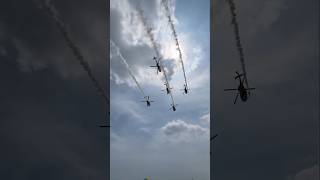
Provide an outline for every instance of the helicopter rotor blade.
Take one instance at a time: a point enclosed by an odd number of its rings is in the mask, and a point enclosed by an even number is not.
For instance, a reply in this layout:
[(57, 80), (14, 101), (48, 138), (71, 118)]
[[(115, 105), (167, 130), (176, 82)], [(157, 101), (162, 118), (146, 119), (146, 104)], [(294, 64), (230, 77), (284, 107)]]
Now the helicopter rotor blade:
[(235, 105), (237, 100), (237, 99), (239, 95), (239, 94), (238, 92), (235, 98), (234, 103)]
[(210, 138), (210, 141), (214, 140), (218, 135), (219, 134), (215, 134), (214, 136)]
[(224, 91), (230, 91), (237, 90), (239, 89), (224, 89)]
[(110, 127), (112, 126), (109, 125), (100, 125), (101, 128)]

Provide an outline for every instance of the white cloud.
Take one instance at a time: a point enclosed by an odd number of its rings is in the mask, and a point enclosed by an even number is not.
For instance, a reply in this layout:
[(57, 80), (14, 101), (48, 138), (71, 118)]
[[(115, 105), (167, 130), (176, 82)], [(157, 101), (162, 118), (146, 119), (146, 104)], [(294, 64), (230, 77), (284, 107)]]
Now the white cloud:
[[(129, 179), (128, 176), (135, 179), (143, 175), (149, 175), (155, 179), (171, 179), (169, 178), (180, 180), (185, 179), (185, 177), (195, 176), (204, 179), (209, 179), (209, 131), (208, 129), (195, 124), (188, 123), (182, 120), (174, 120), (167, 123), (162, 127), (158, 129), (150, 128), (140, 128), (139, 131), (146, 133), (150, 139), (147, 141), (143, 139), (132, 136), (121, 137), (117, 134), (111, 133), (111, 177), (116, 178), (120, 178), (125, 180)], [(117, 169), (126, 169), (126, 173), (124, 174)], [(180, 172), (185, 172), (182, 175)], [(185, 171), (187, 168), (188, 172)]]
[(209, 125), (210, 123), (210, 113), (208, 113), (204, 114), (204, 115), (200, 117), (200, 122), (201, 122), (206, 125)]
[[(111, 114), (113, 113), (112, 109), (121, 109), (121, 111), (115, 111), (121, 115), (125, 115), (127, 116), (126, 120), (129, 117), (137, 122), (142, 123), (148, 123), (146, 120), (140, 107), (137, 103), (138, 102), (134, 101), (120, 97), (119, 98), (118, 94), (111, 94), (112, 98), (111, 99)], [(119, 120), (121, 120), (121, 118), (116, 119)]]
[[(154, 64), (152, 59), (155, 55), (150, 41), (147, 36), (142, 24), (137, 14), (136, 5), (126, 0), (119, 0), (117, 1), (111, 1), (111, 22), (115, 21), (121, 23), (112, 23), (111, 36), (130, 65), (136, 78), (142, 86), (146, 85), (150, 85), (159, 87), (163, 87), (163, 83), (159, 81), (159, 77), (163, 79), (162, 75), (157, 75), (152, 69), (147, 67)], [(151, 24), (156, 41), (161, 45), (160, 52), (164, 59), (164, 63), (168, 73), (169, 79), (179, 78), (182, 74), (181, 64), (179, 60), (179, 55), (177, 51), (170, 27), (168, 25), (168, 21), (163, 8), (159, 0), (149, 4), (144, 2), (142, 5), (143, 10), (148, 22)], [(178, 32), (179, 40), (186, 71), (188, 79), (191, 73), (196, 70), (201, 61), (203, 61), (203, 51), (200, 45), (192, 40), (189, 33), (183, 32)], [(112, 76), (112, 80), (116, 80), (117, 83), (126, 83), (130, 86), (130, 81), (132, 81), (124, 67), (119, 65), (119, 61), (111, 61)], [(176, 26), (180, 23), (174, 15), (175, 11), (175, 1), (172, 1), (172, 17)]]
[(192, 48), (192, 51), (194, 55), (193, 62), (190, 62), (191, 65), (190, 66), (191, 71), (195, 70), (198, 66), (200, 62), (200, 61), (202, 58), (202, 53), (203, 53), (201, 48), (199, 47), (196, 47)]
[(207, 138), (209, 134), (209, 130), (206, 128), (201, 127), (200, 125), (192, 124), (186, 122), (182, 120), (178, 119), (179, 120), (174, 120), (169, 122), (161, 128), (161, 132), (165, 135), (165, 140), (170, 141), (176, 142), (177, 141), (182, 141), (187, 142), (192, 141), (198, 139), (203, 139)]

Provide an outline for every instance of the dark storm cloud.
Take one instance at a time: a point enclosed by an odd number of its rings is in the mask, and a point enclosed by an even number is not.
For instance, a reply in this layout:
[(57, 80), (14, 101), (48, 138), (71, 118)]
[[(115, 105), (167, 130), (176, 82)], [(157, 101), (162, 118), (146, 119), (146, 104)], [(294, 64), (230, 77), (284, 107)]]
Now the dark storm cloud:
[[(98, 128), (100, 123), (105, 120), (107, 106), (92, 85), (86, 73), (79, 64), (70, 50), (66, 45), (58, 29), (49, 17), (34, 5), (32, 1), (14, 1), (2, 1), (0, 8), (0, 46), (4, 53), (0, 55), (0, 80), (2, 85), (0, 91), (0, 139), (1, 144), (0, 157), (0, 179), (83, 179), (107, 179), (107, 155), (109, 150), (107, 146), (107, 132)], [(53, 1), (73, 39), (81, 48), (99, 82), (105, 85), (107, 75), (106, 70), (107, 45), (106, 26), (107, 5), (105, 1), (71, 1)]]
[[(212, 177), (216, 179), (269, 179), (278, 180), (298, 178), (301, 171), (315, 167), (318, 157), (319, 111), (319, 92), (318, 31), (317, 25), (318, 21), (317, 13), (318, 9), (314, 2), (288, 1), (256, 1), (246, 0), (244, 1), (235, 1), (237, 8), (237, 15), (241, 36), (242, 45), (246, 52), (246, 66), (251, 86), (257, 88), (246, 103), (240, 102), (233, 106), (234, 93), (223, 92), (223, 88), (236, 88), (237, 82), (233, 80), (235, 70), (240, 68), (239, 57), (234, 44), (233, 26), (229, 24), (232, 19), (226, 1), (218, 1), (215, 8), (217, 10), (216, 19), (215, 33), (211, 35), (214, 41), (212, 45), (211, 53), (212, 105), (211, 134), (219, 132), (219, 136), (211, 146), (213, 152), (211, 161)], [(308, 171), (309, 174), (317, 171)]]

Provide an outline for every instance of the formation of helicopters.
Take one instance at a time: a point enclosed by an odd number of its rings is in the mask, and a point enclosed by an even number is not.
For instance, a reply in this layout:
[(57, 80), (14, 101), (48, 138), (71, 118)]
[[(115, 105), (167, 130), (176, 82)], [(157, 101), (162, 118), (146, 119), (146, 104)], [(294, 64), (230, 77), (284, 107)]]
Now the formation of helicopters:
[[(240, 94), (240, 99), (244, 102), (246, 102), (250, 96), (251, 95), (250, 91), (256, 89), (254, 88), (245, 87), (244, 80), (245, 82), (245, 77), (243, 73), (241, 74), (239, 74), (236, 70), (236, 74), (235, 78), (237, 81), (237, 79), (239, 80), (239, 84), (237, 88), (224, 89), (224, 91), (238, 91), (234, 100), (234, 103), (235, 105)], [(153, 61), (154, 60), (156, 64), (153, 66), (149, 66), (157, 69), (156, 70), (157, 74), (160, 72), (162, 72), (162, 69), (160, 64), (160, 60), (155, 57), (153, 57)], [(165, 83), (164, 82), (165, 88), (166, 89), (162, 89), (162, 91), (166, 91), (166, 94), (170, 94), (172, 88), (167, 85), (169, 84)], [(147, 97), (143, 97), (147, 100), (141, 102), (146, 102), (148, 107), (152, 104), (150, 103), (155, 101), (150, 101), (149, 96), (145, 96)], [(186, 84), (184, 84), (184, 88), (180, 90), (184, 91), (183, 92), (183, 94), (188, 94), (189, 89)], [(176, 112), (176, 108), (177, 104), (171, 104), (171, 109)]]
[[(153, 57), (154, 62), (155, 60), (155, 65), (150, 66), (148, 67), (156, 68), (156, 72), (158, 75), (158, 73), (163, 71), (162, 68), (162, 66), (160, 64), (160, 59), (159, 59), (155, 57)], [(167, 94), (171, 95), (171, 89), (174, 89), (172, 88), (167, 84), (169, 83), (164, 83), (165, 87), (166, 88), (161, 90), (161, 91), (165, 91), (166, 93)], [(140, 102), (145, 102), (147, 106), (147, 107), (151, 106), (151, 102), (155, 102), (149, 99), (151, 98), (149, 96), (145, 96), (144, 99), (146, 99)], [(172, 107), (168, 110), (171, 110), (176, 111), (176, 106), (179, 104), (172, 103), (171, 106)], [(188, 89), (186, 85), (184, 83), (184, 94), (187, 94), (189, 89)]]
[[(251, 95), (250, 91), (253, 90), (255, 90), (255, 88), (253, 88), (245, 87), (244, 82), (244, 74), (239, 74), (236, 70), (236, 73), (235, 80), (239, 80), (239, 84), (237, 88), (234, 88), (224, 89), (224, 91), (238, 91), (234, 100), (234, 103), (235, 105), (240, 94), (240, 99), (244, 102), (246, 102), (250, 96)], [(156, 64), (155, 66), (149, 66), (157, 68), (157, 75), (159, 71), (160, 73), (161, 71), (161, 67), (159, 61), (156, 57), (152, 58), (155, 60)], [(164, 82), (165, 88), (166, 89), (162, 89), (162, 91), (166, 91), (167, 94), (170, 94), (172, 88), (167, 85), (169, 84), (165, 83)], [(141, 102), (146, 102), (148, 107), (151, 105), (151, 102), (155, 102), (149, 99), (149, 95), (145, 97), (146, 100)], [(186, 84), (184, 84), (184, 88), (180, 90), (184, 91), (183, 92), (183, 94), (188, 94), (189, 89)], [(176, 108), (177, 104), (171, 104), (171, 109), (176, 112)]]
[[(240, 60), (242, 67), (242, 73), (240, 74), (236, 71), (235, 81), (236, 80), (240, 81), (239, 82), (238, 88), (226, 89), (223, 91), (237, 91), (235, 98), (233, 102), (235, 105), (240, 95), (241, 101), (246, 102), (250, 96), (250, 91), (256, 88), (250, 88), (248, 84), (245, 67), (244, 57), (240, 40), (240, 36), (238, 23), (236, 18), (236, 14), (233, 0), (229, 0), (230, 7), (232, 16), (232, 25), (234, 25), (234, 29), (236, 41), (236, 47), (239, 52), (240, 56)], [(166, 80), (164, 84), (166, 88), (160, 91), (165, 91), (167, 95), (170, 95), (172, 99), (171, 108), (175, 112), (177, 104), (175, 104), (172, 93), (172, 89), (169, 84), (166, 74), (165, 70), (161, 63), (161, 58), (155, 45), (154, 46), (157, 55), (153, 59), (156, 64), (149, 67), (155, 68), (157, 75), (161, 72), (163, 72)], [(166, 10), (169, 23), (171, 23), (171, 28), (176, 41), (177, 50), (178, 50), (184, 75), (185, 82), (182, 89), (180, 89), (184, 94), (188, 94), (190, 89), (188, 87), (184, 67), (180, 47), (174, 26), (168, 10), (168, 5), (164, 2), (164, 6)], [(149, 97), (144, 95), (145, 100), (141, 102), (146, 102), (147, 107), (151, 106), (151, 101)], [(151, 41), (155, 44), (153, 34), (151, 32), (153, 31), (146, 30), (149, 36)], [(139, 11), (142, 18), (142, 21), (148, 30), (142, 11)]]
[[(237, 88), (234, 88), (224, 89), (224, 91), (238, 91), (234, 100), (234, 103), (235, 105), (240, 94), (240, 99), (244, 102), (246, 102), (250, 96), (251, 95), (250, 91), (253, 90), (255, 90), (255, 88), (253, 88), (245, 87), (244, 81), (245, 81), (243, 72), (242, 74), (239, 74), (236, 70), (236, 73), (235, 80), (239, 80), (239, 84)], [(153, 58), (156, 63), (156, 65), (154, 66), (149, 66), (157, 68), (157, 75), (158, 73), (158, 72), (162, 72), (160, 64), (156, 57)], [(166, 88), (161, 90), (164, 91), (166, 91), (166, 94), (170, 94), (171, 92), (172, 87), (169, 87), (167, 83), (164, 83), (165, 87)], [(145, 96), (147, 97), (143, 97), (147, 100), (141, 102), (146, 102), (148, 107), (151, 105), (151, 102), (155, 102), (149, 99), (149, 96)], [(184, 94), (188, 94), (189, 89), (186, 84), (184, 84), (184, 88), (180, 90), (182, 90)], [(171, 109), (176, 112), (176, 108), (177, 104), (171, 104)]]

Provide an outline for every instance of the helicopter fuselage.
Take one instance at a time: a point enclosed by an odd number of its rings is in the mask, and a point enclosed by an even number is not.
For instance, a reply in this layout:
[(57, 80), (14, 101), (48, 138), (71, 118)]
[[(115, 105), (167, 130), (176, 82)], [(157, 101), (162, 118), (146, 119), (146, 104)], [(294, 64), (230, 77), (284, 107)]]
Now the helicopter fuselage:
[(166, 89), (167, 94), (170, 94), (170, 90), (171, 89), (167, 88)]
[(175, 106), (172, 106), (173, 111), (177, 111), (176, 110)]
[(244, 87), (242, 83), (241, 82), (238, 88), (238, 89), (240, 96), (241, 100), (245, 102), (245, 100), (246, 102), (248, 98), (248, 94), (247, 91)]
[(158, 62), (157, 65), (156, 65), (159, 72), (161, 72), (161, 68)]

